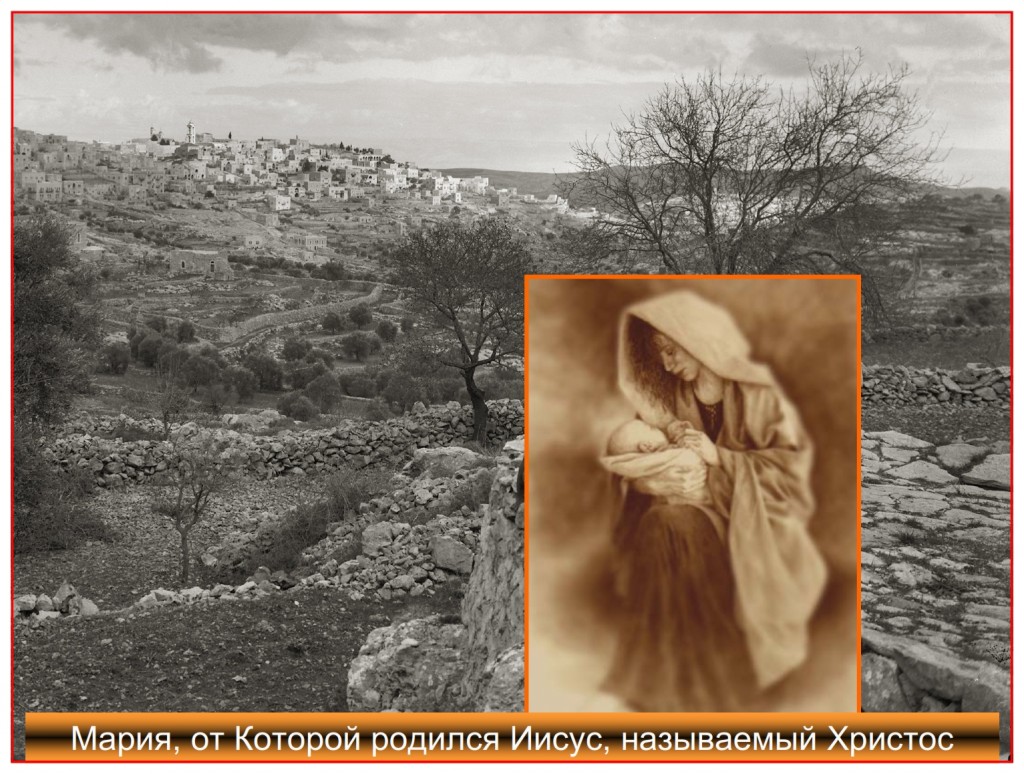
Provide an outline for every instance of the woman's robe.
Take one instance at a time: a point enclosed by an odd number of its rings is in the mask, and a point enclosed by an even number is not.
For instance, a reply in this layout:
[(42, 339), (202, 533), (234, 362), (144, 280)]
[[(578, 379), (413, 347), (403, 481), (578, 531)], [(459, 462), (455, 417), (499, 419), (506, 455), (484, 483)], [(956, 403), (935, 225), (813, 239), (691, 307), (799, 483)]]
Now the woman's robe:
[[(746, 358), (746, 341), (719, 319), (713, 348), (702, 348), (692, 326), (680, 332), (680, 324), (688, 319), (708, 320), (708, 302), (678, 298), (689, 293), (659, 298), (628, 310), (682, 345), (708, 367), (726, 379), (722, 395), (723, 424), (716, 442), (721, 464), (708, 467), (709, 504), (694, 505), (685, 515), (631, 489), (626, 497), (612, 535), (626, 573), (652, 573), (652, 558), (636, 553), (661, 554), (660, 541), (677, 541), (682, 548), (665, 561), (690, 563), (686, 569), (666, 564), (665, 581), (688, 588), (660, 590), (655, 578), (643, 578), (644, 591), (632, 585), (626, 607), (643, 608), (643, 597), (658, 597), (653, 604), (661, 610), (628, 626), (662, 627), (667, 633), (637, 640), (636, 634), (624, 633), (606, 688), (616, 692), (616, 672), (622, 675), (629, 648), (654, 648), (659, 652), (643, 654), (651, 669), (676, 657), (680, 649), (665, 640), (689, 637), (685, 650), (703, 662), (702, 670), (678, 673), (680, 698), (673, 706), (646, 706), (651, 710), (736, 709), (754, 694), (733, 677), (749, 671), (753, 689), (760, 691), (776, 683), (807, 658), (808, 622), (825, 586), (825, 565), (805, 526), (815, 509), (810, 484), (811, 446), (794, 411), (767, 370)], [(663, 428), (676, 418), (704, 428), (691, 385), (680, 382), (673, 411), (654, 403), (622, 369), (629, 358), (620, 357), (620, 384), (643, 420)], [(702, 679), (700, 673), (722, 672), (720, 685), (704, 686), (705, 691), (722, 691), (721, 698), (686, 695), (685, 681)], [(684, 620), (670, 622), (664, 619), (701, 615), (711, 643)], [(691, 572), (695, 565), (716, 587), (710, 602), (701, 598), (702, 575)], [(632, 670), (632, 692), (656, 686)], [(740, 663), (741, 655), (726, 645), (739, 636), (750, 664)], [(722, 659), (704, 651), (709, 648), (722, 651)], [(673, 609), (671, 599), (690, 600)], [(723, 604), (732, 605), (729, 611), (716, 610)], [(708, 524), (721, 543), (713, 542)], [(703, 514), (706, 524), (693, 518)]]

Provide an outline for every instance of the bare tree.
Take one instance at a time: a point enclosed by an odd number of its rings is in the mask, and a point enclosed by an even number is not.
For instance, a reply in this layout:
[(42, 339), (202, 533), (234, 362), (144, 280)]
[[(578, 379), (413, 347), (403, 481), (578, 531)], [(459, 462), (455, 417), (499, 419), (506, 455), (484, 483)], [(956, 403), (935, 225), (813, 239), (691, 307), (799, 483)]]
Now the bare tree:
[(931, 117), (907, 88), (907, 67), (864, 75), (860, 53), (810, 67), (805, 91), (782, 91), (760, 77), (736, 76), (727, 81), (720, 71), (709, 70), (695, 78), (667, 85), (638, 112), (614, 129), (602, 147), (590, 140), (573, 146), (578, 173), (564, 189), (575, 201), (595, 205), (603, 214), (597, 228), (623, 237), (632, 247), (658, 262), (665, 273), (771, 273), (824, 272), (861, 273), (863, 256), (894, 231), (893, 207), (920, 192), (920, 185), (937, 181), (932, 163), (941, 160), (937, 135), (921, 135)]
[(209, 510), (212, 497), (223, 488), (237, 470), (238, 457), (214, 439), (208, 432), (192, 438), (178, 438), (174, 440), (166, 477), (170, 479), (171, 496), (156, 504), (156, 511), (170, 519), (180, 538), (180, 582), (188, 583), (191, 558), (190, 540), (192, 529), (200, 523)]
[(447, 333), (435, 352), (438, 362), (461, 370), (474, 410), (474, 438), (481, 444), (486, 442), (488, 412), (483, 391), (475, 382), (477, 368), (500, 361), (509, 355), (522, 353), (524, 302), (523, 274), (530, 272), (531, 258), (523, 240), (506, 222), (486, 218), (468, 226), (456, 221), (442, 222), (432, 229), (410, 235), (390, 254), (394, 282), (409, 289), (410, 296), (427, 311), (435, 328)]

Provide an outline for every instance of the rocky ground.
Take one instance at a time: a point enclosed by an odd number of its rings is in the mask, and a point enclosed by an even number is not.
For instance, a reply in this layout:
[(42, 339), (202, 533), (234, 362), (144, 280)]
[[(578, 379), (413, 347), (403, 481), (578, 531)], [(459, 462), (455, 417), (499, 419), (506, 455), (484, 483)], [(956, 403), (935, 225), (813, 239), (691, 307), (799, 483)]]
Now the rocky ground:
[(1008, 729), (1010, 633), (1010, 462), (1008, 444), (956, 443), (938, 446), (895, 431), (865, 433), (862, 443), (862, 538), (863, 706), (870, 711), (1003, 711), (1004, 748)]
[[(303, 552), (295, 568), (273, 573), (263, 567), (240, 584), (211, 581), (231, 570), (230, 560), (254, 549), (273, 531), (261, 529), (295, 508), (297, 502), (321, 499), (330, 482), (327, 476), (287, 477), (259, 481), (247, 476), (222, 493), (194, 536), (196, 549), (209, 560), (187, 589), (177, 582), (177, 540), (169, 522), (154, 510), (163, 488), (147, 485), (99, 491), (93, 504), (115, 536), (110, 542), (95, 542), (71, 551), (19, 556), (16, 566), (15, 696), (17, 744), (22, 748), (24, 711), (217, 710), (343, 711), (349, 708), (349, 666), (361, 651), (365, 689), (359, 700), (390, 704), (404, 696), (373, 696), (382, 679), (371, 677), (389, 642), (382, 627), (411, 625), (422, 632), (453, 631), (456, 645), (474, 644), (472, 627), (460, 623), (460, 602), (483, 541), (481, 532), (499, 463), (506, 468), (501, 491), (512, 490), (508, 455), (494, 459), (463, 448), (420, 449), (402, 473), (392, 475), (388, 493), (361, 503), (357, 517), (329, 526), (329, 535)], [(467, 659), (462, 659), (449, 680), (452, 693), (435, 710), (465, 709), (475, 693), (466, 685)], [(521, 600), (520, 596), (518, 668), (505, 669), (497, 694), (522, 697)], [(518, 522), (519, 559), (509, 555), (521, 582), (522, 520)], [(418, 661), (435, 677), (430, 659)], [(424, 641), (422, 652), (433, 653), (434, 647)], [(409, 651), (408, 636), (397, 644)]]

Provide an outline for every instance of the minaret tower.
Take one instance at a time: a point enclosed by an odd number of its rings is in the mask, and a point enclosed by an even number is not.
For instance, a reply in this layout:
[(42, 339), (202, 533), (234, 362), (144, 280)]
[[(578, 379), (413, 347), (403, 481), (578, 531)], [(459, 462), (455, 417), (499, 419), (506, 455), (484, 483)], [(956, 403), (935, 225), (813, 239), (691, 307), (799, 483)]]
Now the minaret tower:
[(195, 144), (196, 142), (195, 124), (190, 120), (186, 127), (186, 143)]

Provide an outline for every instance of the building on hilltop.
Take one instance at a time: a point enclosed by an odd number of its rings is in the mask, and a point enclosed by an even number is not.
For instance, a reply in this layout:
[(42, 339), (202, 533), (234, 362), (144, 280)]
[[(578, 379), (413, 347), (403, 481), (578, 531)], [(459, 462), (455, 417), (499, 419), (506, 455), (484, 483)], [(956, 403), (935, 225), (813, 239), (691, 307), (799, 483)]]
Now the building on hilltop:
[(226, 255), (214, 250), (176, 249), (168, 257), (168, 276), (191, 275), (201, 275), (215, 279), (221, 280), (232, 279), (233, 271), (228, 262)]

